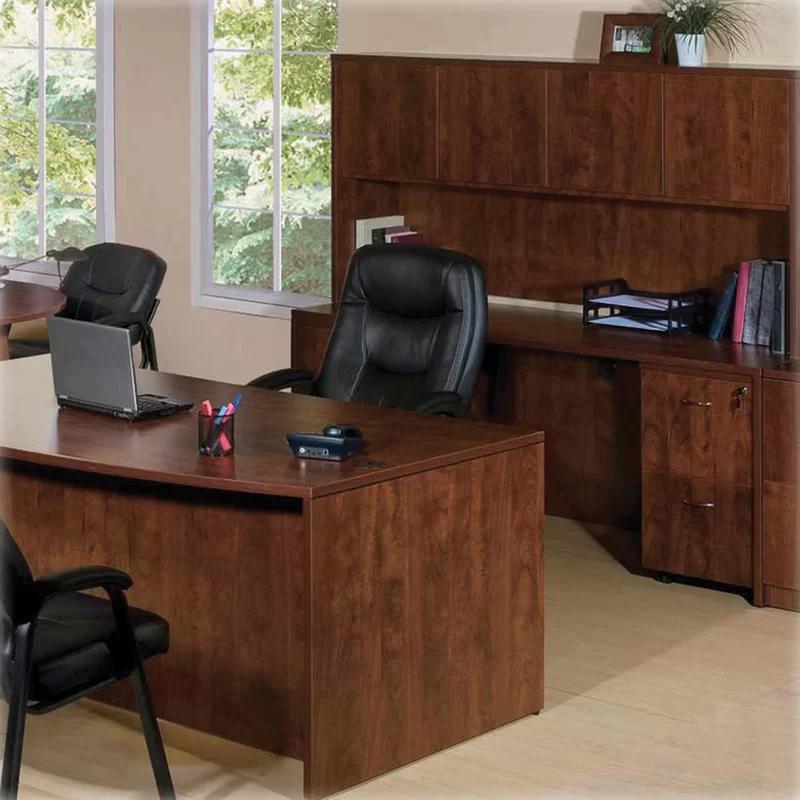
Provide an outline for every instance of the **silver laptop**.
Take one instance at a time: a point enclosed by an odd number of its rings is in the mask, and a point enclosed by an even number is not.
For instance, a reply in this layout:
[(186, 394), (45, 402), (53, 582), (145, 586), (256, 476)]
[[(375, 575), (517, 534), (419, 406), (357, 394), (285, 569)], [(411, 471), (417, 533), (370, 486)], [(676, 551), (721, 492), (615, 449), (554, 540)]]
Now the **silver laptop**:
[(172, 414), (192, 407), (192, 403), (154, 395), (138, 395), (130, 336), (128, 329), (62, 318), (50, 318), (47, 324), (50, 344), (54, 390), (60, 406), (96, 411), (135, 421)]

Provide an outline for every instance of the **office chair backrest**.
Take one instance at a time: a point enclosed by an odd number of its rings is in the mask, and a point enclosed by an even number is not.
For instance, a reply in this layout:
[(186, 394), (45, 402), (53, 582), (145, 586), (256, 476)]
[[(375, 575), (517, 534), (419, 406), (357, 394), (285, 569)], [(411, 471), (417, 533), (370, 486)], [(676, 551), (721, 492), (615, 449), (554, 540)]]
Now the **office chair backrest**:
[(0, 649), (0, 697), (8, 699), (10, 672), (10, 663), (13, 652), (13, 634), (16, 627), (30, 619), (31, 610), (34, 606), (32, 594), (33, 590), (33, 577), (27, 562), (12, 537), (4, 523), (0, 519)]
[(480, 368), (486, 341), (487, 301), (482, 268), (476, 260), (456, 252), (426, 247), (395, 245), (371, 245), (358, 249), (351, 262), (339, 310), (322, 366), (315, 385), (315, 393), (328, 398), (388, 406), (412, 407), (414, 397), (440, 391), (457, 392), (468, 405)]
[(152, 251), (138, 247), (114, 243), (103, 243), (86, 248), (84, 252), (89, 256), (88, 260), (72, 263), (63, 281), (62, 290), (68, 299), (61, 316), (86, 321), (94, 321), (102, 317), (121, 314), (137, 314), (146, 319), (150, 317), (166, 272), (166, 262)]

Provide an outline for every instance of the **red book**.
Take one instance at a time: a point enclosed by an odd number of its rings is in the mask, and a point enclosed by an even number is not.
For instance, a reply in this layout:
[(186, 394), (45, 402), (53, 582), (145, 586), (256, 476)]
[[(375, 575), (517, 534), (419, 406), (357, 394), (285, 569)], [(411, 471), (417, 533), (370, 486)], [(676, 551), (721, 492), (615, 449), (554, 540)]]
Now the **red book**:
[(387, 243), (394, 244), (422, 244), (422, 236), (418, 231), (410, 230), (411, 231), (402, 232), (391, 235), (387, 235)]
[(741, 262), (739, 270), (739, 277), (734, 310), (732, 338), (734, 342), (742, 342), (749, 283), (751, 265), (750, 262)]

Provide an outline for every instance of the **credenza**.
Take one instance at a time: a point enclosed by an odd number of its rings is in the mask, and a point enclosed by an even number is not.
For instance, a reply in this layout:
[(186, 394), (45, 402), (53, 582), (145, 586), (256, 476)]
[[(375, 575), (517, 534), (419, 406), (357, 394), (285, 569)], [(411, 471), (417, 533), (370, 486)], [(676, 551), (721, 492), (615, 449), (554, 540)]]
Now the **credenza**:
[[(780, 69), (606, 65), (593, 63), (416, 56), (339, 55), (333, 58), (333, 298), (338, 297), (355, 243), (356, 219), (402, 213), (429, 244), (468, 252), (484, 265), (491, 301), (488, 349), (472, 412), (479, 418), (534, 425), (546, 432), (546, 512), (642, 532), (642, 565), (657, 574), (686, 576), (744, 589), (756, 604), (800, 609), (798, 478), (800, 383), (792, 379), (792, 357), (774, 355), (766, 348), (707, 341), (702, 335), (670, 336), (584, 328), (579, 314), (524, 303), (579, 304), (584, 283), (619, 277), (644, 290), (679, 291), (705, 287), (719, 294), (733, 265), (754, 258), (791, 260), (790, 352), (800, 356), (799, 208), (800, 72)], [(292, 365), (314, 371), (322, 358), (336, 304), (292, 313)]]

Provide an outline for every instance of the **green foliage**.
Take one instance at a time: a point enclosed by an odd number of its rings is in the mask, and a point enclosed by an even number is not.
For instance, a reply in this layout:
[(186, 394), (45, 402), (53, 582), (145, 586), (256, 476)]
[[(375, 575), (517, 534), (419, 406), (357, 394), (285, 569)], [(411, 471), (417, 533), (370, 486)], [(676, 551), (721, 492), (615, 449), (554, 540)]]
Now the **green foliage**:
[(665, 0), (663, 10), (666, 39), (668, 43), (675, 34), (704, 35), (711, 41), (732, 54), (748, 46), (756, 25), (750, 9), (756, 4), (745, 0)]
[[(322, 52), (335, 49), (338, 32), (335, 0), (283, 0), (281, 95), (282, 139), (282, 210), (307, 217), (285, 216), (282, 227), (282, 270), (284, 290), (330, 294), (330, 221), (315, 218), (330, 215), (331, 160), (329, 139), (318, 137), (330, 135), (330, 65), (327, 55), (298, 55), (285, 51)], [(271, 56), (261, 52), (241, 54), (218, 52), (214, 60), (214, 111), (217, 130), (214, 139), (214, 202), (256, 209), (251, 212), (216, 209), (214, 280), (224, 284), (272, 289), (273, 227), (264, 223), (265, 213), (273, 207), (273, 158), (271, 140), (273, 126), (274, 62)], [(273, 50), (273, 6), (265, 0), (216, 0), (215, 48)], [(226, 130), (226, 126), (247, 130)]]
[[(37, 197), (39, 150), (39, 121), (37, 116), (38, 76), (35, 58), (21, 58), (19, 51), (3, 49), (0, 44), (0, 166), (2, 170), (0, 198), (0, 253), (17, 257), (35, 256), (39, 250)], [(94, 195), (96, 183), (96, 146), (93, 128), (87, 125), (48, 124), (45, 138), (48, 189), (58, 192)], [(93, 55), (80, 53), (48, 53), (47, 106), (49, 119), (94, 121), (96, 81)], [(49, 197), (46, 218), (46, 247), (74, 244), (91, 244), (95, 236), (95, 199), (53, 196)], [(94, 47), (94, 0), (47, 0), (48, 41), (77, 46)], [(16, 29), (29, 24), (38, 7), (37, 0), (0, 0), (0, 43), (30, 32)]]

